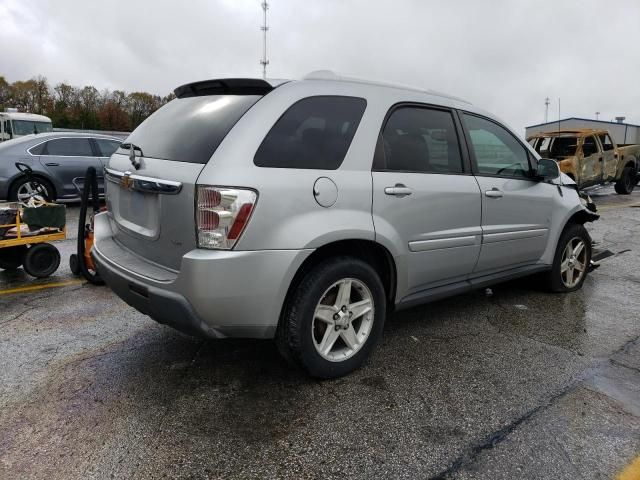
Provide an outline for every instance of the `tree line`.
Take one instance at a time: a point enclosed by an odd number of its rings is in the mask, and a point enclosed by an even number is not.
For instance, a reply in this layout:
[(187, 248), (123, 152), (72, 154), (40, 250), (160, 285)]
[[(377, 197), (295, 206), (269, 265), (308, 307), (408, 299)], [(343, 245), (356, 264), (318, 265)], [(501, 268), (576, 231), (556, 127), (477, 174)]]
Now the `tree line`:
[(127, 92), (120, 90), (99, 90), (93, 86), (76, 87), (63, 82), (51, 87), (45, 77), (40, 76), (24, 81), (7, 82), (4, 76), (0, 76), (0, 111), (4, 111), (6, 107), (15, 107), (21, 112), (37, 113), (50, 117), (54, 127), (80, 129), (131, 131), (156, 110), (176, 96), (172, 93), (163, 97), (145, 92)]

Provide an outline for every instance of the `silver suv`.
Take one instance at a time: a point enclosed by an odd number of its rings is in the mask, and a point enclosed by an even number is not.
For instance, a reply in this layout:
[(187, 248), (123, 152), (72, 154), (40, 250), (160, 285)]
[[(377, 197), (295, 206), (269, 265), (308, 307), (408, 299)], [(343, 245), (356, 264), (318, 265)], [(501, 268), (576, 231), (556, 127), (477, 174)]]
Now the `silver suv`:
[(574, 184), (559, 172), (556, 162), (544, 160), (493, 116), (462, 100), (433, 92), (346, 78), (320, 71), (299, 81), (266, 81), (254, 79), (220, 79), (189, 84), (175, 89), (176, 98), (139, 126), (112, 156), (105, 171), (108, 212), (96, 216), (93, 254), (101, 277), (124, 301), (158, 321), (185, 332), (216, 338), (231, 337), (274, 338), (283, 354), (316, 377), (339, 377), (362, 365), (381, 335), (386, 316), (393, 311), (522, 276), (543, 272), (550, 290), (566, 293), (582, 287), (591, 258), (591, 239), (582, 224), (597, 218), (581, 201)]

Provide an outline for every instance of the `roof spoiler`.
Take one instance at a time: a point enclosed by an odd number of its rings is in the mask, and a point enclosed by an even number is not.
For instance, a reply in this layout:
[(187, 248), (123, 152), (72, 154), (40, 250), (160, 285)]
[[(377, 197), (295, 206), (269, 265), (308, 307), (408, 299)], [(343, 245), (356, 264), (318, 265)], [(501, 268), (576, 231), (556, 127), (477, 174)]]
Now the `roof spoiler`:
[(261, 79), (229, 78), (227, 79), (215, 79), (202, 81), (186, 84), (176, 88), (174, 92), (177, 98), (181, 98), (212, 95), (265, 95), (276, 87), (266, 81)]

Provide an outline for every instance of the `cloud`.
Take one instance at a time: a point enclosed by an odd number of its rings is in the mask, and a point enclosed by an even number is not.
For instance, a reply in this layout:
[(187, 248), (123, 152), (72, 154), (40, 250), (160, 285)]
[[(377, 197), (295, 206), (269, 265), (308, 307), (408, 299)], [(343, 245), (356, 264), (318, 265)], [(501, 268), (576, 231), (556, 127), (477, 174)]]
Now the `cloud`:
[[(640, 123), (640, 91), (636, 86), (640, 73), (636, 47), (638, 31), (634, 22), (640, 15), (640, 3), (635, 0), (622, 0), (606, 6), (594, 0), (541, 2), (522, 0), (456, 1), (271, 0), (269, 14), (269, 76), (295, 79), (315, 69), (334, 69), (345, 74), (420, 86), (461, 96), (507, 120), (520, 134), (526, 125), (544, 120), (544, 97), (551, 97), (550, 119), (557, 118), (557, 97), (562, 97), (562, 116), (591, 116), (599, 110), (603, 119), (625, 114), (628, 121)], [(74, 0), (36, 1), (3, 0), (0, 10), (0, 42), (4, 47), (0, 62), (0, 73), (12, 81), (43, 74), (53, 83), (64, 81), (77, 85), (93, 84), (100, 89), (143, 90), (163, 94), (186, 82), (219, 76), (259, 76), (262, 49), (260, 0), (125, 1), (79, 2)]]

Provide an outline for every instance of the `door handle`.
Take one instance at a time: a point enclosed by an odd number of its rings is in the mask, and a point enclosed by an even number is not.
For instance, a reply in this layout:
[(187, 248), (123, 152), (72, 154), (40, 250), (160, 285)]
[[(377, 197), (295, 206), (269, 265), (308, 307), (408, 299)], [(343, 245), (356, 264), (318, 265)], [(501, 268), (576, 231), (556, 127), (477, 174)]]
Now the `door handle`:
[(503, 197), (503, 192), (497, 188), (495, 187), (490, 190), (485, 191), (485, 196), (486, 196), (490, 198), (499, 198)]
[(386, 187), (383, 192), (387, 195), (396, 196), (400, 198), (407, 196), (412, 194), (412, 189), (402, 184), (399, 183), (392, 187)]
[(61, 164), (53, 162), (49, 162), (44, 165), (49, 166), (58, 166)]

